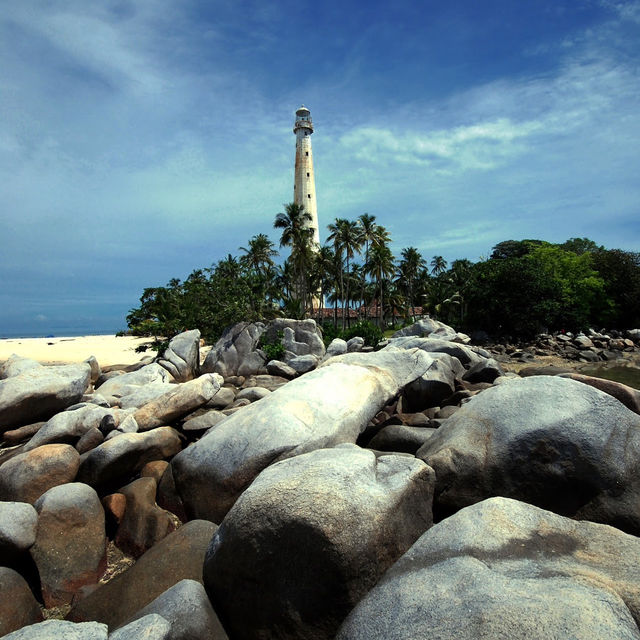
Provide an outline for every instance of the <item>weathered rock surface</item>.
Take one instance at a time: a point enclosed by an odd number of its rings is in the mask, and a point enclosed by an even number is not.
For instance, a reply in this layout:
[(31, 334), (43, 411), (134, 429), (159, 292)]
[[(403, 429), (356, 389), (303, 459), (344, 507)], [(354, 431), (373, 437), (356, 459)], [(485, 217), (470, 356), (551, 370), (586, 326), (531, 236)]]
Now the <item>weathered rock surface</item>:
[(23, 502), (0, 502), (0, 564), (5, 566), (14, 556), (25, 552), (35, 543), (38, 516), (35, 508), (30, 504)]
[(159, 385), (168, 384), (173, 378), (166, 369), (156, 363), (152, 363), (144, 366), (137, 370), (112, 377), (97, 387), (100, 391), (100, 395), (107, 396), (122, 397), (137, 392), (140, 388), (149, 385)]
[(428, 353), (445, 353), (459, 360), (462, 365), (467, 369), (491, 356), (483, 350), (476, 347), (470, 347), (460, 344), (436, 338), (404, 337), (391, 339), (389, 344), (384, 350), (395, 348), (400, 349), (409, 349), (418, 348)]
[[(0, 433), (15, 427), (47, 419), (56, 413), (78, 402), (81, 398), (90, 381), (91, 369), (88, 363), (70, 365), (52, 366), (23, 367), (20, 372), (0, 381)], [(11, 368), (18, 369), (19, 363), (15, 362)]]
[[(78, 480), (95, 488), (98, 493), (103, 494), (120, 487), (127, 482), (141, 470), (148, 461), (168, 459), (181, 450), (181, 442), (178, 432), (170, 427), (160, 427), (143, 433), (126, 433), (107, 441), (90, 451), (82, 461), (78, 474)], [(0, 469), (0, 480), (2, 475), (3, 465)], [(64, 445), (49, 445), (53, 446), (66, 446)]]
[(313, 319), (300, 320), (277, 318), (270, 322), (265, 332), (265, 338), (272, 342), (276, 341), (280, 333), (282, 333), (282, 343), (285, 349), (284, 361), (288, 363), (289, 359), (296, 356), (313, 355), (320, 359), (325, 355), (325, 347), (320, 330)]
[(274, 376), (285, 377), (283, 378), (292, 379), (298, 375), (296, 370), (287, 364), (279, 360), (271, 360), (266, 364), (267, 373)]
[(220, 389), (222, 381), (217, 374), (205, 374), (196, 379), (177, 385), (171, 390), (139, 408), (133, 415), (141, 431), (155, 428), (162, 425), (166, 425), (179, 418), (204, 405), (211, 400)]
[(581, 374), (579, 373), (572, 372), (568, 373), (561, 373), (562, 377), (566, 377), (594, 387), (616, 398), (629, 409), (635, 413), (640, 414), (640, 391), (621, 383), (601, 378)]
[(82, 437), (86, 433), (94, 428), (99, 428), (107, 415), (112, 418), (113, 428), (117, 428), (121, 421), (132, 412), (118, 409), (105, 408), (90, 404), (78, 408), (58, 413), (45, 423), (25, 446), (25, 452), (46, 444), (61, 443), (75, 445)]
[(140, 387), (135, 391), (119, 398), (118, 401), (119, 406), (124, 409), (133, 408), (139, 408), (168, 392), (175, 389), (175, 385), (168, 383), (154, 383)]
[(94, 591), (74, 605), (68, 618), (75, 621), (94, 620), (105, 623), (111, 628), (116, 628), (132, 618), (135, 614), (172, 586), (184, 579), (191, 579), (202, 583), (202, 569), (205, 552), (217, 527), (211, 521), (193, 520), (173, 532), (148, 551), (131, 567)]
[(328, 346), (326, 350), (325, 358), (329, 359), (328, 358), (346, 353), (348, 349), (347, 342), (340, 338), (334, 338)]
[(640, 607), (640, 540), (610, 527), (586, 522), (576, 522), (526, 504), (503, 498), (494, 498), (462, 510), (427, 531), (364, 598), (351, 613), (336, 636), (336, 640), (414, 640), (418, 638), (436, 638), (442, 640), (468, 640), (502, 638), (513, 640), (547, 640), (551, 638), (578, 638), (585, 640), (608, 638), (635, 640), (639, 639)]
[(4, 636), (27, 625), (31, 625), (43, 620), (39, 604), (33, 595), (27, 583), (21, 575), (15, 571), (4, 566), (0, 566), (0, 637)]
[(150, 477), (141, 477), (119, 490), (126, 497), (126, 508), (114, 540), (116, 546), (128, 554), (136, 558), (140, 556), (169, 534), (174, 528), (173, 523), (167, 511), (158, 507), (155, 502), (157, 484), (155, 479)]
[[(422, 374), (433, 361), (424, 351), (408, 351), (344, 354), (345, 361), (322, 367), (290, 382), (257, 403), (245, 407), (222, 422), (200, 440), (186, 449), (172, 460), (173, 475), (178, 492), (190, 517), (202, 517), (219, 523), (237, 498), (262, 470), (276, 461), (345, 442), (353, 442), (371, 419), (401, 388)], [(354, 364), (346, 364), (350, 357)]]
[(440, 406), (443, 400), (452, 395), (455, 389), (455, 373), (450, 364), (439, 359), (435, 359), (427, 371), (421, 376), (412, 382), (404, 389), (403, 396), (407, 403), (409, 410), (417, 411), (427, 408)]
[(75, 479), (80, 463), (80, 457), (78, 453), (72, 446), (65, 444), (50, 444), (17, 455), (0, 466), (0, 500), (33, 503), (44, 493), (55, 486), (71, 482)]
[(50, 619), (15, 631), (6, 636), (1, 640), (108, 640), (108, 630), (106, 625), (93, 622), (89, 622), (78, 624), (62, 620)]
[(12, 354), (0, 367), (0, 380), (5, 379), (19, 375), (31, 369), (40, 368), (42, 365), (38, 362), (34, 360), (20, 356), (16, 354)]
[(106, 544), (104, 511), (96, 492), (90, 487), (81, 483), (69, 483), (49, 490), (36, 501), (35, 506), (39, 516), (36, 539), (30, 552), (38, 568), (44, 601), (47, 607), (69, 604), (78, 590), (84, 585), (96, 584), (106, 568)]
[(640, 533), (640, 478), (636, 472), (640, 459), (640, 418), (612, 397), (587, 385), (568, 379), (546, 376), (535, 376), (511, 381), (486, 390), (475, 396), (444, 423), (416, 454), (435, 469), (437, 479), (435, 503), (445, 514), (492, 496), (512, 497), (568, 516), (606, 523), (635, 534)]
[[(132, 620), (136, 620), (150, 614), (159, 614), (171, 624), (171, 630), (167, 640), (228, 640), (228, 637), (212, 607), (203, 585), (195, 580), (185, 579), (177, 583), (135, 614)], [(123, 632), (128, 626), (122, 628)]]
[(494, 358), (489, 358), (472, 366), (463, 376), (463, 380), (473, 383), (479, 383), (483, 382), (492, 383), (500, 376), (503, 375), (503, 371), (498, 362)]
[(138, 640), (170, 640), (172, 636), (171, 633), (171, 624), (162, 616), (156, 613), (152, 613), (138, 619), (115, 631), (109, 635), (109, 640), (131, 640), (134, 638)]
[(175, 380), (179, 382), (185, 382), (198, 377), (200, 366), (200, 331), (196, 329), (183, 332), (171, 339), (168, 347), (159, 359), (157, 363), (169, 371)]
[(222, 523), (211, 542), (204, 564), (204, 583), (213, 604), (232, 636), (248, 640), (270, 636), (276, 629), (280, 637), (310, 640), (332, 638), (340, 623), (362, 596), (373, 586), (380, 576), (432, 523), (431, 503), (434, 479), (433, 470), (414, 458), (389, 455), (379, 457), (354, 445), (342, 445), (336, 448), (319, 450), (274, 464), (262, 472), (242, 495)]
[(186, 420), (182, 426), (182, 431), (186, 433), (191, 432), (205, 431), (211, 428), (226, 418), (225, 414), (217, 410), (213, 409), (201, 415)]
[(261, 323), (240, 322), (226, 330), (207, 355), (201, 369), (202, 373), (217, 373), (226, 378), (230, 376), (238, 375), (238, 369), (247, 356), (256, 349), (261, 336), (265, 329), (265, 325)]

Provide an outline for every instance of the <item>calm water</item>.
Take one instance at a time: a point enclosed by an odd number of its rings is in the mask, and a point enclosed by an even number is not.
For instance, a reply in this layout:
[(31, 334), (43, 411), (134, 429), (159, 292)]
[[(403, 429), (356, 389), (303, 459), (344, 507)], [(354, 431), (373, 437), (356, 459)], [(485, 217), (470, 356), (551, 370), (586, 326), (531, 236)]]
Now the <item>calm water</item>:
[(583, 374), (619, 382), (640, 390), (640, 368), (634, 367), (618, 366), (616, 367), (606, 368), (600, 367), (592, 369), (582, 369), (578, 372)]

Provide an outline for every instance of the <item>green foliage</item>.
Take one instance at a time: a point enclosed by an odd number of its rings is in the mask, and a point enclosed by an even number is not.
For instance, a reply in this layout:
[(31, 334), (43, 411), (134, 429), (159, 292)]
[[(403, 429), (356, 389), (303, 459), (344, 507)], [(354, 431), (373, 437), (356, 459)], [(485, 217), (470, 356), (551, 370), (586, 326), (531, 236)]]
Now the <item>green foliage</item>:
[(336, 338), (340, 338), (346, 341), (354, 337), (362, 337), (365, 341), (365, 345), (371, 346), (375, 347), (383, 338), (383, 332), (378, 326), (371, 322), (366, 320), (362, 320), (343, 330), (331, 323), (327, 322), (322, 325), (323, 340), (326, 348)]
[(274, 360), (279, 360), (285, 355), (285, 348), (282, 342), (283, 336), (283, 331), (278, 331), (275, 339), (269, 340), (263, 335), (259, 343), (259, 348), (264, 352), (267, 357), (267, 361)]

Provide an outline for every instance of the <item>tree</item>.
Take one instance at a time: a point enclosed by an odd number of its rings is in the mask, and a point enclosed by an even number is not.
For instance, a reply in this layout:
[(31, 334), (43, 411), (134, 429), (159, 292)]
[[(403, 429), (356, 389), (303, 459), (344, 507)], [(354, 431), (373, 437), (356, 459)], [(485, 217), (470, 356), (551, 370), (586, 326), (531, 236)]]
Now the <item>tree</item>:
[(246, 253), (241, 259), (241, 263), (250, 269), (254, 270), (256, 274), (263, 275), (270, 268), (275, 266), (274, 258), (278, 256), (278, 252), (275, 250), (273, 242), (266, 235), (261, 233), (254, 236), (249, 240), (249, 249), (242, 247), (239, 250)]
[(437, 276), (446, 271), (447, 267), (447, 261), (441, 256), (433, 256), (431, 263), (432, 271), (431, 269), (432, 274)]
[(333, 243), (334, 253), (337, 258), (341, 269), (340, 276), (340, 297), (343, 302), (342, 329), (345, 330), (346, 318), (346, 314), (349, 301), (349, 279), (346, 280), (347, 284), (345, 289), (345, 273), (349, 274), (350, 268), (350, 262), (362, 246), (363, 238), (358, 223), (340, 218), (336, 218), (335, 222), (328, 225), (329, 235), (327, 239)]
[(365, 272), (373, 276), (376, 280), (379, 296), (378, 300), (380, 309), (380, 325), (382, 329), (385, 326), (384, 321), (384, 304), (383, 286), (385, 278), (392, 278), (395, 266), (393, 256), (388, 246), (382, 243), (375, 243), (370, 249), (369, 260), (365, 267)]
[(285, 204), (285, 212), (277, 214), (274, 223), (274, 227), (282, 230), (280, 242), (280, 247), (286, 246), (291, 247), (290, 258), (295, 276), (297, 290), (295, 294), (301, 299), (303, 315), (308, 306), (306, 275), (313, 258), (313, 239), (314, 229), (309, 226), (312, 221), (312, 216), (304, 210), (304, 206), (294, 203)]
[(570, 251), (578, 255), (581, 255), (585, 253), (592, 253), (604, 250), (604, 246), (599, 246), (592, 240), (586, 238), (571, 238), (560, 245), (560, 248), (566, 251)]
[(415, 315), (414, 311), (415, 303), (415, 299), (414, 295), (416, 286), (420, 273), (426, 266), (426, 262), (415, 247), (409, 247), (402, 250), (401, 255), (401, 260), (398, 266), (397, 283), (405, 294), (407, 303), (411, 310), (412, 319), (415, 321)]

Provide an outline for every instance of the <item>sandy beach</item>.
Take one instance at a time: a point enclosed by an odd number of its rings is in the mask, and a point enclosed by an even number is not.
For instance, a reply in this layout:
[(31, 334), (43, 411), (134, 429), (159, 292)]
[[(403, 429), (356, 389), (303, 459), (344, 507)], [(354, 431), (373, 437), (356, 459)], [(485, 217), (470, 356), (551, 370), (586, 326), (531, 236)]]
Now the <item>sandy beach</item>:
[(36, 360), (43, 364), (61, 364), (81, 362), (92, 355), (95, 356), (101, 366), (117, 364), (132, 364), (149, 355), (156, 355), (152, 350), (142, 353), (136, 353), (135, 348), (142, 343), (148, 342), (150, 338), (137, 338), (128, 336), (118, 337), (114, 335), (43, 338), (13, 338), (0, 340), (0, 362), (6, 361), (13, 353)]

